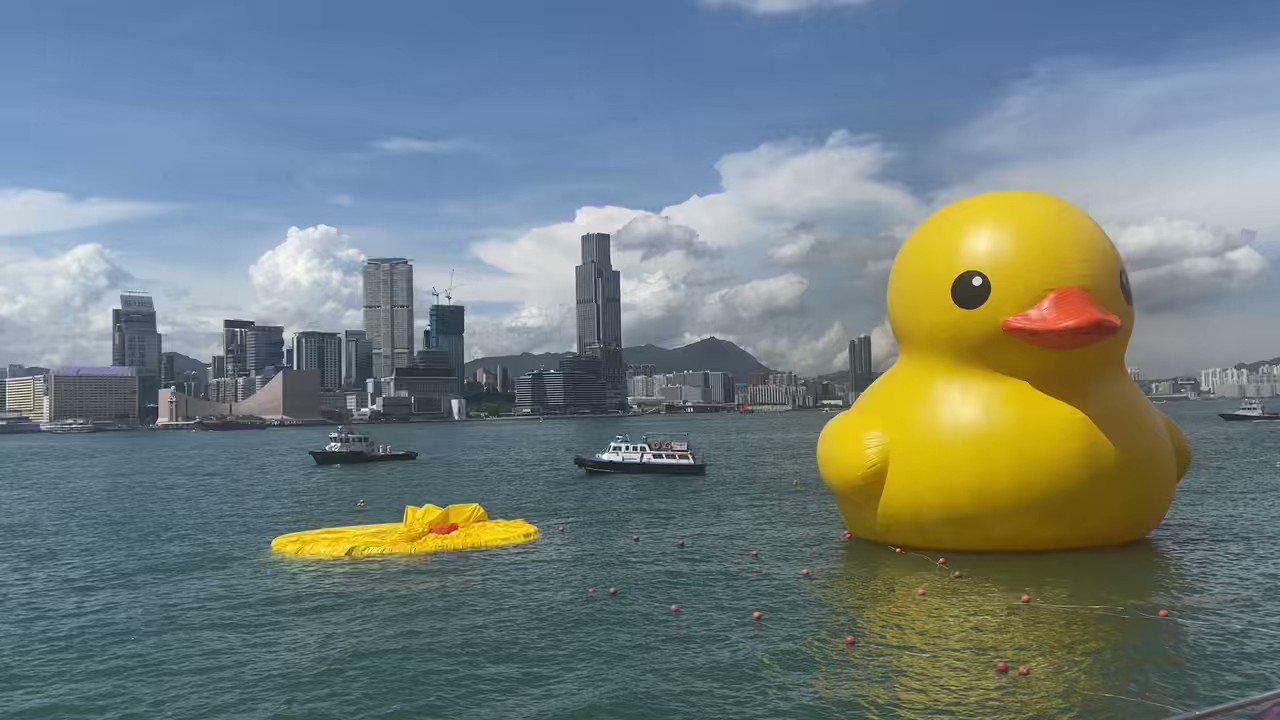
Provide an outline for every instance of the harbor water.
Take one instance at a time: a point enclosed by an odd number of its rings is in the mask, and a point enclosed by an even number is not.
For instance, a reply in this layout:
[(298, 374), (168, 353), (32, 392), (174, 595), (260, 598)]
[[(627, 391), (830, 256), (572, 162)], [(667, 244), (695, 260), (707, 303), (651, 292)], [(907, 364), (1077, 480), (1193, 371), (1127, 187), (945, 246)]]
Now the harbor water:
[[(1224, 423), (1215, 416), (1232, 402), (1162, 404), (1187, 432), (1196, 458), (1167, 519), (1145, 542), (1108, 550), (1016, 555), (951, 554), (944, 569), (930, 556), (842, 539), (839, 516), (815, 469), (814, 445), (827, 415), (819, 412), (391, 425), (370, 428), (378, 441), (422, 453), (416, 462), (319, 467), (305, 452), (324, 444), (327, 428), (291, 428), (252, 432), (154, 432), (0, 436), (0, 716), (8, 718), (780, 718), (1156, 718), (1280, 687), (1280, 423)], [(525, 546), (448, 554), (316, 561), (271, 554), (275, 535), (311, 528), (399, 520), (405, 504), (481, 502), (494, 518), (523, 518), (542, 528), (542, 539)], [(598, 450), (617, 433), (689, 431), (710, 462), (706, 477), (587, 476), (572, 465), (573, 454)], [(994, 672), (998, 660), (1032, 669), (1028, 677)]]

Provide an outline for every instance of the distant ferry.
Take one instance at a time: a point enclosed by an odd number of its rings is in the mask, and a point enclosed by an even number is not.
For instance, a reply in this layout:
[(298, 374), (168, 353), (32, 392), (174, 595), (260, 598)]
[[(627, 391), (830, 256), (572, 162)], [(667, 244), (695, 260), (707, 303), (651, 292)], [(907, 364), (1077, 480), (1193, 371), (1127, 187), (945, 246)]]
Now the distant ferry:
[(634, 442), (626, 435), (618, 435), (607, 448), (591, 456), (578, 456), (574, 458), (574, 464), (588, 472), (698, 475), (705, 474), (706, 466), (691, 447), (686, 434), (644, 435), (639, 442)]
[(267, 422), (209, 418), (199, 418), (192, 423), (192, 429), (216, 431), (245, 430), (259, 430), (268, 428)]
[(41, 432), (41, 424), (32, 422), (25, 416), (0, 413), (0, 434), (11, 434)]
[(1280, 413), (1268, 412), (1260, 400), (1247, 398), (1242, 401), (1239, 407), (1235, 412), (1218, 414), (1223, 419), (1229, 421), (1280, 421)]
[(379, 446), (366, 434), (341, 425), (336, 431), (329, 434), (329, 442), (323, 450), (308, 451), (318, 464), (347, 464), (397, 460), (412, 460), (417, 458), (418, 453), (413, 451), (395, 451), (389, 446)]
[(40, 429), (45, 432), (64, 434), (97, 432), (97, 428), (92, 421), (82, 418), (70, 418), (63, 420), (41, 424)]

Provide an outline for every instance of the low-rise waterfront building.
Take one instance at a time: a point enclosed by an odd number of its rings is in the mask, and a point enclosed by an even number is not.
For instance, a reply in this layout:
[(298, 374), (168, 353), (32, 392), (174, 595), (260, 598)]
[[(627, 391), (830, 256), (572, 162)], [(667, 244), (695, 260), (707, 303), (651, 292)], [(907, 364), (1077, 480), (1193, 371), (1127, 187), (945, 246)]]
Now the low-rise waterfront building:
[(541, 369), (524, 374), (515, 381), (516, 411), (522, 413), (556, 414), (604, 411), (609, 407), (605, 382), (600, 378), (577, 370), (557, 371)]
[(122, 366), (107, 367), (72, 367), (53, 370), (48, 377), (47, 390), (48, 402), (47, 423), (76, 417), (94, 421), (113, 421), (121, 423), (137, 423), (139, 419), (139, 378), (135, 368)]
[[(160, 424), (191, 421), (203, 417), (255, 416), (269, 419), (290, 420), (317, 420), (322, 418), (320, 378), (318, 371), (285, 369), (273, 375), (262, 389), (241, 401), (203, 399), (190, 396), (167, 387), (159, 392)], [(214, 389), (217, 381), (211, 381), (210, 390)]]

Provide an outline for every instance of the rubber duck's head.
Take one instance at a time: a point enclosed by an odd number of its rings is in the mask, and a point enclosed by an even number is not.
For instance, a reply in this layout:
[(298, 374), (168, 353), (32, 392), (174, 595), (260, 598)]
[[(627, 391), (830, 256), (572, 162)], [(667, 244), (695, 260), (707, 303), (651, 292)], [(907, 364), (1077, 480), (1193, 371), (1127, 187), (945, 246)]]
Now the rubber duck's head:
[(996, 192), (959, 201), (934, 213), (905, 241), (893, 265), (888, 288), (888, 315), (903, 358), (916, 354), (938, 356), (1023, 377), (1046, 371), (1088, 370), (1105, 364), (1122, 364), (1135, 317), (1128, 278), (1117, 250), (1100, 226), (1077, 207), (1055, 196), (1034, 192)]

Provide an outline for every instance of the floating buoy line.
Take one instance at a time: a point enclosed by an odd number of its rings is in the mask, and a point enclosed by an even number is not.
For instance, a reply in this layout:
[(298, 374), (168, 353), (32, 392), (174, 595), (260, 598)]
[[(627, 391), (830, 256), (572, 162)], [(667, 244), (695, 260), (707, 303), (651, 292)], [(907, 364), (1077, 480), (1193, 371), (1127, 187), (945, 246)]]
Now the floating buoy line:
[[(1009, 606), (1077, 612), (1130, 619), (1139, 619), (1183, 623), (1191, 625), (1208, 625), (1275, 635), (1280, 635), (1278, 630), (1204, 620), (1195, 620), (1178, 617), (1169, 608), (1160, 608), (1152, 614), (1137, 608), (1111, 605), (1082, 605), (1045, 602), (1032, 592), (1025, 592), (1010, 599)], [(938, 657), (936, 653), (919, 652), (894, 645), (869, 642), (854, 633), (836, 635), (835, 641), (851, 651), (859, 647), (883, 650), (924, 658)], [(888, 549), (899, 555), (917, 557), (926, 561), (948, 578), (958, 580), (968, 577), (963, 571), (955, 568), (952, 560), (944, 556), (936, 557), (889, 544)], [(989, 668), (993, 668), (997, 676), (1014, 675), (1021, 679), (1032, 679), (1034, 668), (1030, 663), (990, 657), (986, 652), (975, 652), (966, 654), (981, 655), (995, 661)], [(1177, 712), (1187, 712), (1184, 708), (1143, 698), (1095, 691), (1076, 690), (1081, 694), (1139, 703)], [(670, 603), (669, 612), (674, 616), (683, 616), (685, 608), (682, 603)], [(765, 628), (763, 611), (756, 610), (749, 613), (751, 619)], [(925, 586), (918, 586), (913, 594), (924, 603), (929, 594)], [(750, 561), (754, 563), (762, 560), (759, 548), (750, 548), (748, 554)], [(799, 572), (801, 579), (811, 579), (817, 571), (804, 566)], [(1007, 616), (973, 615), (972, 619), (1005, 620)], [(610, 587), (608, 595), (615, 598), (618, 594), (617, 587)], [(846, 530), (841, 537), (847, 542), (853, 538)], [(597, 588), (590, 587), (587, 595), (597, 596)], [(676, 546), (684, 547), (684, 536), (680, 535)], [(639, 543), (639, 535), (631, 535), (632, 543)]]

